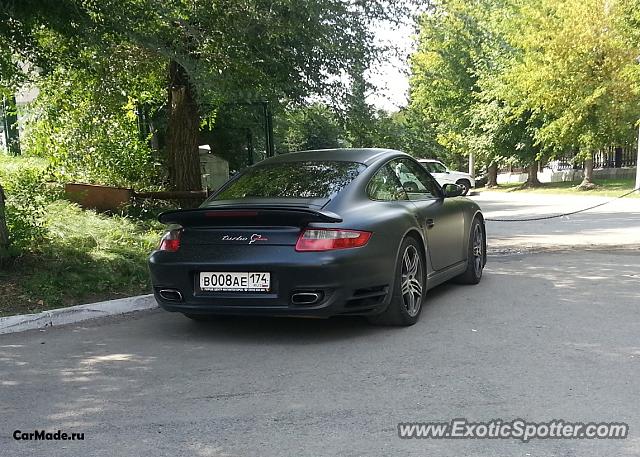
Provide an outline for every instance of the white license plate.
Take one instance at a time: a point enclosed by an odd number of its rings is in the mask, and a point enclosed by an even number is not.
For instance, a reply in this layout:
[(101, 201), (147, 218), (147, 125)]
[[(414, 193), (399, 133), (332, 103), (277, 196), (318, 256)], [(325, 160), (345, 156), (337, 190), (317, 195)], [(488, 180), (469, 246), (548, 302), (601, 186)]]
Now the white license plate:
[(250, 292), (268, 292), (270, 289), (270, 273), (264, 272), (201, 272), (199, 280), (200, 284), (200, 289), (204, 291), (227, 291)]

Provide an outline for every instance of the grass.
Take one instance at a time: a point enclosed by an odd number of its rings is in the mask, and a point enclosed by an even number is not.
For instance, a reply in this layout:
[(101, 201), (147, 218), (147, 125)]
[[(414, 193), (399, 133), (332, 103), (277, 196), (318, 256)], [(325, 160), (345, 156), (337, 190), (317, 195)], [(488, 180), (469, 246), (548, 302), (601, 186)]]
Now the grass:
[[(580, 190), (576, 188), (581, 182), (570, 182), (543, 183), (541, 187), (533, 188), (522, 188), (522, 183), (499, 184), (498, 188), (490, 189), (483, 189), (483, 191), (513, 192), (555, 194), (564, 194), (594, 196), (617, 197), (634, 189), (635, 179), (598, 179), (594, 181), (598, 186), (595, 190)], [(627, 197), (640, 198), (640, 193), (633, 193)]]
[(4, 177), (16, 174), (16, 173), (27, 168), (44, 171), (48, 166), (49, 162), (44, 158), (32, 156), (12, 156), (5, 154), (0, 148), (0, 176)]
[(163, 227), (159, 223), (118, 216), (108, 216), (85, 210), (65, 200), (58, 200), (45, 206), (44, 225), (45, 233), (42, 239), (0, 269), (0, 315), (32, 313), (63, 306), (85, 303), (146, 293), (150, 290), (146, 261), (147, 256), (157, 243)]

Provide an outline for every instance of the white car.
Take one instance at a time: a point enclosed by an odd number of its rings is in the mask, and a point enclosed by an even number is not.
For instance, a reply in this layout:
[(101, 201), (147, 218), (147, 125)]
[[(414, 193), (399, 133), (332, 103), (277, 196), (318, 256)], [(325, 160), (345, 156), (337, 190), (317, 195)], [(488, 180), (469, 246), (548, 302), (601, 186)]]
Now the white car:
[(442, 162), (434, 159), (418, 159), (418, 161), (436, 180), (441, 186), (448, 183), (457, 184), (465, 188), (463, 195), (466, 195), (470, 189), (475, 187), (475, 180), (471, 175), (467, 173), (449, 170)]

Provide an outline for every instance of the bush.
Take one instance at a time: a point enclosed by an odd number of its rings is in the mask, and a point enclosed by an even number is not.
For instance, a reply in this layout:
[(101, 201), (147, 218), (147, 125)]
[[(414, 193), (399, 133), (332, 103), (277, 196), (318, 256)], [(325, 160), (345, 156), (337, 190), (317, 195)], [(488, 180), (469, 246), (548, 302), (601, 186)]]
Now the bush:
[(17, 254), (30, 249), (37, 245), (46, 236), (45, 217), (45, 207), (60, 196), (60, 188), (54, 184), (49, 184), (47, 180), (49, 175), (45, 161), (32, 158), (14, 158), (0, 155), (0, 178), (6, 195), (6, 221), (9, 233), (12, 253)]
[(82, 209), (77, 205), (64, 200), (58, 200), (45, 206), (42, 225), (46, 230), (39, 240), (31, 245), (9, 268), (0, 271), (0, 316), (27, 312), (31, 313), (67, 305), (99, 301), (149, 292), (150, 287), (146, 261), (150, 252), (156, 247), (164, 226), (156, 221), (142, 221), (129, 217), (114, 215), (110, 216)]
[(15, 258), (0, 268), (0, 315), (40, 311), (61, 306), (109, 299), (148, 292), (150, 287), (146, 263), (147, 257), (157, 244), (164, 226), (150, 217), (161, 208), (151, 207), (135, 208), (145, 218), (125, 216), (132, 208), (120, 215), (106, 215), (83, 209), (64, 199), (61, 185), (49, 182), (51, 175), (47, 162), (37, 158), (27, 157), (8, 157), (0, 154), (0, 182), (4, 186), (6, 195), (6, 216), (12, 252)]

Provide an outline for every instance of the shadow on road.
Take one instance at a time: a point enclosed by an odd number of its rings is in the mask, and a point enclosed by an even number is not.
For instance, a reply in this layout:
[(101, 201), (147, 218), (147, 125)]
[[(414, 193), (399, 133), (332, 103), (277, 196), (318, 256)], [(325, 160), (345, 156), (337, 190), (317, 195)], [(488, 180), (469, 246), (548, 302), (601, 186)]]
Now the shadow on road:
[[(137, 455), (326, 455), (326, 441), (317, 437), (331, 436), (336, 450), (355, 444), (372, 456), (395, 436), (395, 423), (409, 419), (523, 417), (537, 421), (555, 417), (571, 420), (625, 419), (636, 430), (639, 422), (636, 398), (638, 363), (640, 253), (576, 253), (491, 257), (482, 284), (475, 286), (443, 285), (429, 292), (420, 322), (409, 328), (376, 327), (359, 318), (312, 320), (281, 318), (232, 318), (200, 325), (180, 315), (157, 310), (48, 330), (0, 337), (0, 429), (11, 430), (18, 426), (86, 432), (88, 438), (84, 455), (131, 455), (130, 447), (135, 441)], [(522, 455), (523, 445), (502, 440), (395, 443), (403, 449), (394, 455)], [(591, 455), (638, 455), (636, 441), (589, 442), (540, 440), (528, 445), (532, 455)], [(29, 448), (0, 433), (0, 449), (8, 449), (8, 455), (35, 455)], [(52, 446), (46, 450), (54, 457), (70, 455), (68, 449)], [(302, 452), (296, 445), (313, 447), (312, 452)]]
[[(181, 333), (201, 342), (226, 342), (243, 343), (286, 344), (293, 343), (298, 345), (319, 344), (344, 340), (351, 340), (382, 333), (403, 331), (402, 327), (379, 326), (371, 324), (364, 317), (350, 316), (338, 316), (327, 319), (287, 317), (239, 316), (220, 316), (204, 322), (193, 321), (177, 313), (170, 313), (168, 318), (162, 320), (156, 334), (161, 339), (165, 339), (167, 334), (176, 334)], [(445, 283), (429, 291), (423, 306), (423, 316), (429, 313), (429, 308), (432, 300), (446, 299), (446, 294), (452, 289), (463, 286), (451, 283)]]
[(307, 319), (284, 317), (228, 316), (216, 318), (206, 322), (195, 322), (179, 314), (171, 314), (171, 319), (163, 319), (163, 325), (167, 327), (159, 329), (173, 333), (180, 332), (188, 333), (191, 338), (202, 341), (219, 342), (232, 341), (236, 343), (244, 341), (254, 343), (258, 341), (268, 344), (275, 343), (316, 344), (332, 341), (356, 338), (374, 333), (381, 328), (372, 327), (364, 318), (352, 317), (339, 317), (328, 319)]

